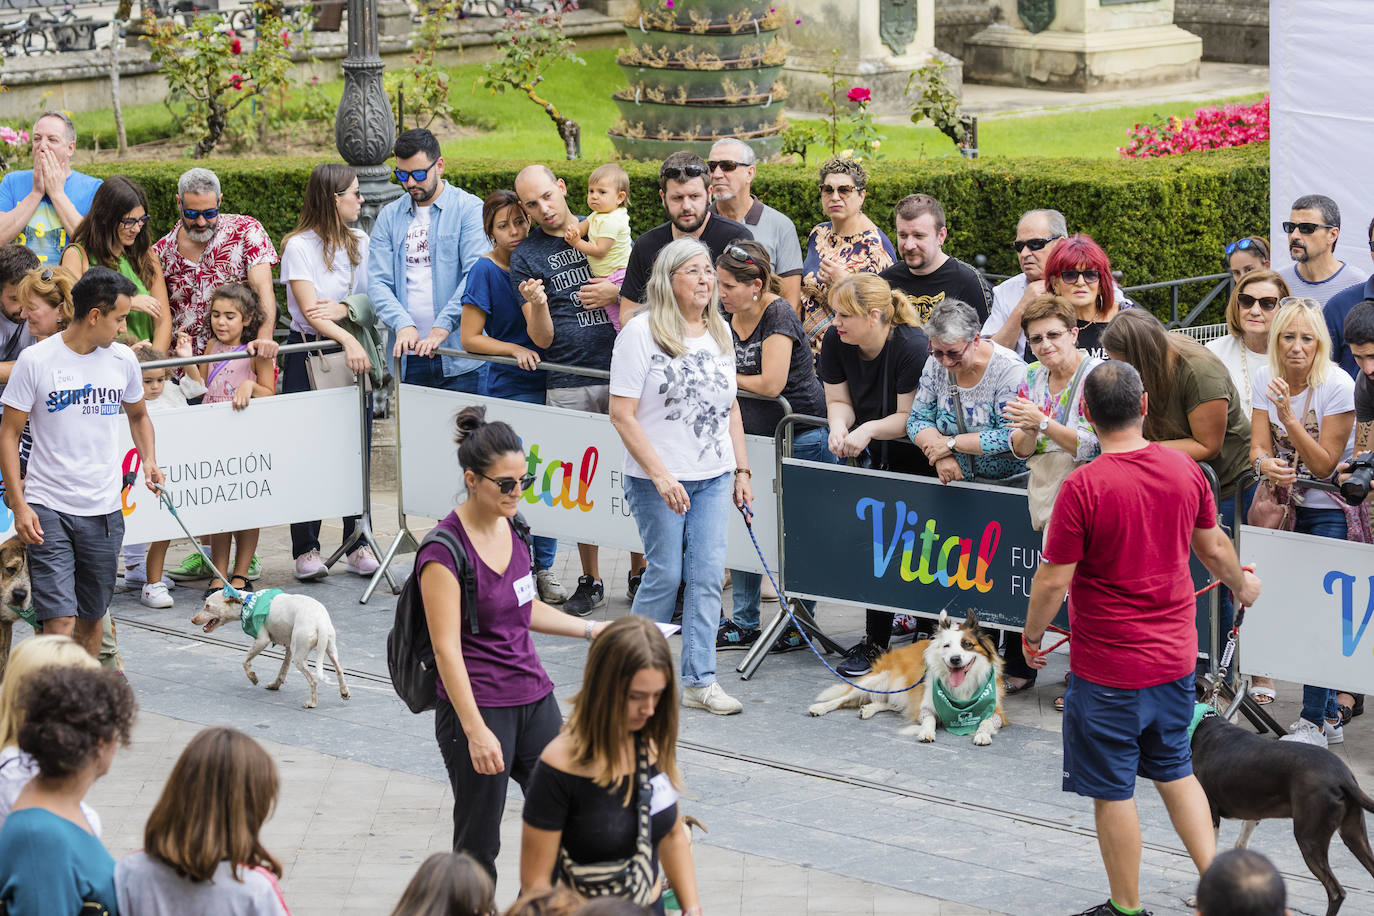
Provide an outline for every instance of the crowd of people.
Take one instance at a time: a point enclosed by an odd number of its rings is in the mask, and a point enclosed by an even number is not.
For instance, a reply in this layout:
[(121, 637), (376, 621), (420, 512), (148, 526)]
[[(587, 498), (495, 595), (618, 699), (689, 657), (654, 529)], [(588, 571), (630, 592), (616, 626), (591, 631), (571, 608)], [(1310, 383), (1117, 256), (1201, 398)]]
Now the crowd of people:
[[(1294, 264), (1275, 272), (1262, 235), (1243, 237), (1219, 253), (1234, 278), (1223, 337), (1203, 347), (1126, 298), (1104, 250), (1049, 206), (1024, 213), (1011, 240), (1021, 272), (997, 285), (944, 250), (949, 216), (936, 198), (915, 192), (897, 202), (888, 232), (863, 210), (869, 176), (859, 160), (838, 156), (817, 171), (822, 220), (806, 233), (753, 194), (755, 151), (736, 138), (716, 142), (707, 160), (683, 150), (661, 162), (657, 190), (668, 220), (633, 239), (629, 177), (613, 163), (591, 173), (583, 216), (551, 167), (535, 164), (483, 200), (447, 182), (438, 139), (422, 128), (398, 136), (393, 174), (405, 193), (379, 210), (369, 234), (352, 227), (364, 203), (353, 169), (328, 163), (311, 172), (298, 224), (280, 243), (290, 342), (335, 340), (355, 373), (396, 358), (400, 382), (605, 414), (625, 444), (624, 491), (643, 543), (625, 583), (634, 616), (609, 624), (582, 620), (607, 602), (596, 545), (578, 544), (580, 575), (570, 592), (554, 572), (557, 542), (511, 522), (530, 477), (518, 432), (468, 408), (455, 428), (465, 499), (438, 526), (481, 562), (471, 577), (439, 540), (425, 541), (416, 563), (440, 681), (435, 730), (456, 800), (453, 845), (478, 866), (463, 882), (453, 861), (426, 865), (414, 898), (481, 891), (495, 871), (500, 814), (511, 777), (527, 792), (520, 878), (526, 892), (545, 893), (554, 874), (596, 896), (596, 863), (645, 860), (651, 869), (619, 876), (635, 901), (661, 913), (660, 864), (687, 914), (698, 910), (673, 754), (678, 705), (728, 716), (744, 708), (716, 680), (716, 652), (749, 648), (760, 638), (761, 577), (732, 570), (733, 610), (722, 610), (726, 520), (755, 499), (744, 435), (771, 435), (781, 415), (775, 396), (816, 421), (797, 430), (795, 456), (929, 478), (1025, 485), (1033, 524), (1054, 544), (1057, 500), (1069, 475), (1106, 451), (1086, 405), (1088, 383), (1142, 388), (1141, 439), (1213, 470), (1222, 524), (1272, 506), (1289, 529), (1329, 538), (1369, 537), (1368, 513), (1301, 484), (1334, 480), (1355, 453), (1369, 450), (1374, 410), (1374, 289), (1363, 270), (1335, 258), (1341, 214), (1329, 197), (1302, 196), (1283, 225)], [(255, 398), (314, 387), (306, 355), (289, 354), (278, 379), (273, 241), (253, 216), (230, 213), (214, 172), (193, 167), (177, 182), (177, 223), (153, 242), (144, 192), (129, 178), (92, 179), (70, 169), (76, 134), (65, 114), (46, 112), (35, 125), (34, 170), (7, 174), (0, 186), (0, 288), (0, 471), (19, 534), (29, 545), (37, 615), (47, 633), (70, 634), (93, 658), (114, 653), (107, 614), (122, 537), (118, 480), (81, 476), (76, 467), (109, 467), (116, 416), (127, 415), (149, 488), (161, 485), (149, 412), (222, 401), (247, 410)], [(144, 856), (72, 893), (136, 893), (174, 909), (196, 888), (236, 882), (266, 899), (281, 868), (256, 842), (257, 824), (239, 818), (216, 857), (184, 861), (177, 825), (155, 811)], [(123, 545), (125, 576), (149, 607), (171, 607), (171, 580), (245, 589), (260, 573), (256, 529), (215, 535), (164, 576), (167, 544)], [(50, 774), (42, 750), (31, 751), (37, 801), (73, 812), (128, 730), (117, 715)], [(589, 639), (584, 689), (564, 724), (529, 632)], [(1307, 685), (1293, 740), (1338, 743), (1364, 697)], [(895, 637), (918, 632), (917, 617), (868, 610), (864, 634), (837, 667), (847, 677), (865, 675)], [(205, 751), (241, 770), (255, 799), (275, 794), (275, 779), (232, 734), (207, 733)], [(325, 577), (317, 520), (291, 525), (293, 572), (303, 582)], [(1008, 693), (1033, 686), (1041, 661), (1036, 643), (1005, 639)], [(242, 354), (175, 372), (140, 367), (163, 357)], [(347, 570), (370, 576), (379, 565), (366, 545), (347, 553)], [(680, 665), (655, 626), (682, 620)], [(38, 404), (91, 403), (111, 410), (38, 412)], [(358, 332), (380, 321), (388, 335), (384, 352)], [(609, 378), (542, 370), (543, 361), (607, 373)], [(781, 653), (805, 645), (790, 629), (770, 649)], [(1275, 685), (1256, 679), (1251, 697), (1272, 703)], [(461, 357), (461, 353), (513, 357), (514, 367)], [(120, 705), (113, 681), (90, 682)]]

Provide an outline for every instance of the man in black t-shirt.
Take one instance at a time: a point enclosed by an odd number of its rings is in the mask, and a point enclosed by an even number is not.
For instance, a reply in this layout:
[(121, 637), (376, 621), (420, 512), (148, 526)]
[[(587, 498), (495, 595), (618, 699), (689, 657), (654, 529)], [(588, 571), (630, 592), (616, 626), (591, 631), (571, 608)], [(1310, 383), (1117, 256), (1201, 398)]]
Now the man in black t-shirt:
[(945, 211), (938, 200), (926, 194), (911, 194), (899, 201), (894, 210), (897, 249), (901, 260), (879, 274), (892, 286), (907, 295), (924, 323), (928, 319), (935, 305), (947, 298), (957, 299), (970, 305), (978, 314), (981, 323), (987, 320), (992, 303), (992, 289), (978, 271), (941, 250), (947, 235)]
[(1374, 300), (1367, 299), (1360, 302), (1349, 311), (1344, 322), (1344, 340), (1359, 370), (1356, 376), (1355, 393), (1356, 422), (1353, 451), (1356, 455), (1374, 448), (1374, 361)]
[(704, 159), (688, 151), (679, 151), (666, 158), (660, 168), (660, 195), (670, 220), (641, 235), (634, 243), (620, 292), (621, 324), (622, 328), (644, 302), (646, 285), (658, 253), (671, 241), (686, 236), (696, 237), (710, 249), (713, 261), (721, 255), (728, 244), (738, 239), (753, 239), (751, 232), (741, 223), (710, 213), (710, 175)]

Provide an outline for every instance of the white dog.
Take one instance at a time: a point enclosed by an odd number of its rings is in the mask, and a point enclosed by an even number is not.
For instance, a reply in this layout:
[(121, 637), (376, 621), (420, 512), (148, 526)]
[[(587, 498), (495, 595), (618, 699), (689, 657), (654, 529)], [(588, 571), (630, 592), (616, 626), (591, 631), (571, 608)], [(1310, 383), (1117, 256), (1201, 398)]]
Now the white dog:
[(190, 620), (209, 633), (225, 622), (240, 621), (246, 633), (256, 638), (244, 661), (243, 667), (251, 683), (258, 684), (258, 678), (251, 666), (252, 659), (272, 644), (284, 646), (285, 654), (278, 677), (265, 688), (273, 691), (280, 688), (293, 659), (309, 684), (310, 694), (304, 708), (314, 708), (317, 704), (317, 679), (308, 669), (309, 653), (317, 647), (316, 674), (319, 680), (325, 680), (323, 666), (326, 653), (339, 680), (340, 696), (346, 700), (351, 697), (336, 653), (336, 633), (324, 604), (311, 597), (287, 594), (277, 588), (260, 592), (213, 592), (206, 599), (204, 608)]

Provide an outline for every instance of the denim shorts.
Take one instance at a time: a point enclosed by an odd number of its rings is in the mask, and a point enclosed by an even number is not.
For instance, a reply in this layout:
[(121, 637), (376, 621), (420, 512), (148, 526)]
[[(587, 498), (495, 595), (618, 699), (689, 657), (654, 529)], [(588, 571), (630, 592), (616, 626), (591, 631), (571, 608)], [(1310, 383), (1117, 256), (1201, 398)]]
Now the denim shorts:
[(1146, 688), (1134, 689), (1110, 687), (1092, 683), (1074, 674), (1065, 697), (1063, 729), (1063, 790), (1096, 799), (1110, 801), (1132, 799), (1137, 776), (1160, 782), (1170, 782), (1193, 774), (1188, 731), (1194, 709), (1194, 673), (1177, 680)]

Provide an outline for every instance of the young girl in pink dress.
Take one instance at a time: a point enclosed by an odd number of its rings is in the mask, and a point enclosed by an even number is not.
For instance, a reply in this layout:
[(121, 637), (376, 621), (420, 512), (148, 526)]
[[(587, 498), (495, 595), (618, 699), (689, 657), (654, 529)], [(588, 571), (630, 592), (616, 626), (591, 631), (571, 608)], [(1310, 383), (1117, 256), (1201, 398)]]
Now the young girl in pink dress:
[[(206, 349), (206, 354), (244, 352), (249, 342), (255, 339), (264, 316), (256, 295), (248, 286), (230, 282), (214, 290), (206, 320), (211, 336)], [(202, 403), (232, 402), (233, 410), (244, 410), (252, 398), (269, 396), (275, 393), (276, 369), (274, 360), (256, 356), (207, 364), (206, 391)], [(229, 561), (231, 540), (237, 545), (230, 582), (235, 588), (248, 589), (251, 585), (246, 577), (258, 542), (259, 529), (212, 535), (209, 540), (212, 561), (217, 569), (223, 570)], [(215, 577), (206, 593), (221, 589), (225, 583)]]

